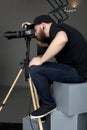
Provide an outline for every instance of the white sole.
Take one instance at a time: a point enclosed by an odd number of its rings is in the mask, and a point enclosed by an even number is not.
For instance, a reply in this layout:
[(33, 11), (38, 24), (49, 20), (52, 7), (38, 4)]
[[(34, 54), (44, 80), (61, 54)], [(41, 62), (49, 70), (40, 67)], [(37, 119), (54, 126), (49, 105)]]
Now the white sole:
[(39, 116), (34, 116), (30, 115), (30, 119), (35, 119), (44, 117), (53, 112), (58, 109), (57, 108), (56, 106), (56, 108), (49, 112), (43, 115)]

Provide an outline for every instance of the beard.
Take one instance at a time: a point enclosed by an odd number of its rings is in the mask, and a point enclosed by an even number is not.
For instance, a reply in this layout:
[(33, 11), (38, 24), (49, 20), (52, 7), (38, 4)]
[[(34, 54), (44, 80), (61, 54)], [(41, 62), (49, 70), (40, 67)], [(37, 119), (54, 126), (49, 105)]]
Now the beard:
[(46, 36), (44, 32), (42, 31), (44, 30), (40, 30), (38, 37), (36, 39), (41, 42), (44, 43), (46, 43), (48, 38)]

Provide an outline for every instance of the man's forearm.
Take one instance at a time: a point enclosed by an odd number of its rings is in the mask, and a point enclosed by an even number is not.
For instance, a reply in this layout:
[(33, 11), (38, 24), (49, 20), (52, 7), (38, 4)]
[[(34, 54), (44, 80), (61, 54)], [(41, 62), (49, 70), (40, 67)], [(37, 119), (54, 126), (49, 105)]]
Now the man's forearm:
[[(68, 40), (66, 35), (62, 32), (58, 33), (60, 34), (57, 34), (53, 41), (51, 43), (46, 51), (41, 58), (41, 62), (43, 63), (47, 61), (53, 57), (61, 51), (66, 44)], [(62, 37), (62, 35), (63, 35), (63, 36)]]

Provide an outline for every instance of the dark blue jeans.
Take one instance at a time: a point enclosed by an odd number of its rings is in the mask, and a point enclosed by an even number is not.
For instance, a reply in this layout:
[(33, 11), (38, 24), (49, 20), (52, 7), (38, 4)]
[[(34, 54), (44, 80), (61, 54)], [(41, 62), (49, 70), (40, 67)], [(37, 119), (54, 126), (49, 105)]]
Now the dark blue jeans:
[(78, 83), (85, 82), (86, 79), (79, 74), (77, 72), (73, 67), (67, 65), (56, 63), (51, 62), (47, 62), (39, 66), (32, 66), (29, 68), (30, 74), (32, 78), (33, 82), (34, 83), (36, 88), (41, 101), (43, 105), (50, 105), (55, 104), (55, 101), (51, 95), (51, 91), (50, 88), (51, 88), (50, 86), (53, 81), (55, 81), (65, 83)]

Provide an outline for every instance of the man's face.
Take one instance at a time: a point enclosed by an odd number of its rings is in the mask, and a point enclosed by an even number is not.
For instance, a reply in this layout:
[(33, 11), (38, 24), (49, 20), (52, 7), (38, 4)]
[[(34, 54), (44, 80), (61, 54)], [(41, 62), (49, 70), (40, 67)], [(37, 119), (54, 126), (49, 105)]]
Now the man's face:
[(41, 26), (43, 25), (36, 25), (34, 29), (35, 31), (35, 36), (38, 41), (45, 43), (46, 37), (45, 33), (44, 32), (44, 27)]

